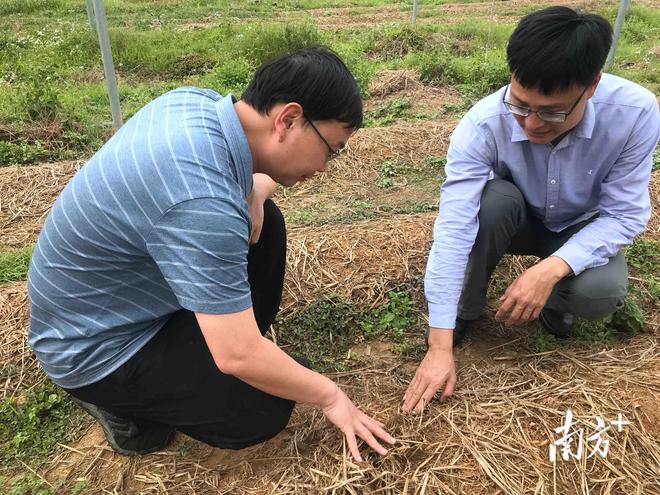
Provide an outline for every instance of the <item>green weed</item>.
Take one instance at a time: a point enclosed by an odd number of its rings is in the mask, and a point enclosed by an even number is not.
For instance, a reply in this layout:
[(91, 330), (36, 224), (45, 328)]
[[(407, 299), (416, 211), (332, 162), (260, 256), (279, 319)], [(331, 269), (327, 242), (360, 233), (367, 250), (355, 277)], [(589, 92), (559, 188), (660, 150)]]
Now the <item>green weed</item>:
[(0, 283), (4, 283), (26, 279), (29, 265), (33, 250), (33, 246), (29, 246), (23, 248), (8, 250), (4, 250), (0, 251)]
[(331, 371), (343, 368), (356, 356), (349, 355), (349, 349), (355, 344), (377, 336), (385, 336), (394, 340), (400, 340), (413, 323), (414, 304), (408, 292), (404, 290), (394, 290), (387, 294), (388, 298), (387, 302), (372, 310), (362, 308), (349, 301), (334, 297), (316, 300), (302, 309), (283, 317), (278, 317), (275, 328), (279, 344), (289, 352), (307, 357), (318, 371)]
[(370, 112), (365, 116), (364, 127), (381, 127), (390, 124), (400, 118), (410, 117), (411, 102), (410, 98), (401, 98), (388, 100), (382, 103), (374, 110)]
[(3, 399), (0, 403), (0, 459), (5, 467), (13, 466), (17, 459), (28, 461), (33, 464), (45, 461), (53, 452), (59, 443), (65, 443), (70, 439), (75, 426), (79, 424), (80, 418), (74, 405), (66, 393), (49, 381), (28, 392), (24, 400), (20, 401), (14, 398)]
[(417, 29), (404, 24), (404, 26), (377, 31), (373, 32), (369, 41), (366, 51), (369, 57), (385, 60), (404, 57), (409, 53), (415, 51), (422, 51), (429, 45), (430, 41), (429, 34)]
[(364, 315), (361, 324), (362, 329), (365, 335), (369, 337), (378, 336), (385, 336), (394, 340), (400, 340), (403, 336), (404, 332), (409, 329), (412, 324), (413, 312), (413, 302), (407, 292), (403, 291), (392, 291), (388, 293), (388, 301), (377, 308), (373, 311)]
[(317, 370), (324, 371), (336, 369), (337, 364), (347, 352), (350, 346), (355, 340), (356, 330), (360, 316), (360, 311), (354, 304), (338, 298), (333, 297), (315, 301), (304, 308), (284, 318), (278, 318), (275, 327), (280, 345), (291, 348), (293, 354), (300, 354), (310, 360)]

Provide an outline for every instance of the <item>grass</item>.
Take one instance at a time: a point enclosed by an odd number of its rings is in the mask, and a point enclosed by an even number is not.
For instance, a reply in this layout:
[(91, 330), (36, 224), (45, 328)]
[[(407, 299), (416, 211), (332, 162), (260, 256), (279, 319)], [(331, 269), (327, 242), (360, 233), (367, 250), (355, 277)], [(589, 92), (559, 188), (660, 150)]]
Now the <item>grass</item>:
[(31, 390), (20, 400), (13, 398), (7, 398), (0, 400), (0, 459), (5, 467), (13, 466), (19, 461), (29, 462), (33, 466), (38, 466), (46, 461), (59, 444), (66, 443), (70, 440), (81, 420), (76, 408), (69, 398), (67, 394), (49, 381)]
[(9, 250), (0, 250), (0, 284), (15, 281), (24, 280), (27, 276), (28, 269), (33, 250), (33, 246), (30, 246), (22, 248)]
[(417, 317), (411, 297), (406, 290), (394, 290), (388, 293), (388, 301), (374, 309), (362, 308), (352, 302), (335, 297), (323, 298), (316, 300), (303, 308), (288, 315), (279, 317), (274, 327), (278, 338), (278, 344), (292, 354), (301, 355), (309, 359), (318, 371), (326, 372), (346, 369), (356, 357), (350, 351), (351, 347), (366, 340), (377, 337), (383, 337), (393, 341), (400, 341), (406, 331), (410, 328)]
[[(476, 17), (456, 24), (438, 22), (412, 29), (407, 22), (359, 29), (320, 30), (312, 17), (301, 15), (305, 9), (353, 6), (358, 14), (368, 8), (389, 5), (405, 10), (411, 8), (392, 1), (372, 1), (294, 0), (274, 2), (223, 0), (200, 0), (183, 4), (172, 2), (114, 0), (106, 6), (124, 120), (161, 93), (180, 85), (197, 85), (240, 96), (257, 65), (274, 54), (322, 42), (337, 51), (351, 68), (365, 96), (369, 81), (379, 69), (407, 67), (419, 70), (425, 83), (456, 86), (467, 98), (442, 110), (446, 113), (462, 113), (476, 100), (509, 80), (503, 51), (513, 25)], [(92, 154), (113, 133), (96, 37), (89, 29), (83, 3), (76, 0), (7, 0), (0, 7), (0, 165), (21, 164), (84, 158)], [(625, 26), (613, 72), (647, 85), (653, 92), (660, 90), (654, 43), (660, 31), (660, 16), (657, 10), (633, 5)], [(366, 125), (384, 125), (396, 118), (414, 118), (407, 103), (399, 100), (368, 115)], [(430, 0), (421, 7), (419, 13), (442, 20), (445, 13), (432, 7), (448, 1)], [(229, 17), (255, 16), (260, 22), (236, 23), (225, 20)], [(200, 23), (201, 28), (180, 29), (185, 22)], [(610, 6), (601, 12), (613, 20), (616, 12)], [(301, 11), (295, 17), (284, 15), (289, 11)], [(278, 15), (284, 16), (273, 22), (268, 19)]]

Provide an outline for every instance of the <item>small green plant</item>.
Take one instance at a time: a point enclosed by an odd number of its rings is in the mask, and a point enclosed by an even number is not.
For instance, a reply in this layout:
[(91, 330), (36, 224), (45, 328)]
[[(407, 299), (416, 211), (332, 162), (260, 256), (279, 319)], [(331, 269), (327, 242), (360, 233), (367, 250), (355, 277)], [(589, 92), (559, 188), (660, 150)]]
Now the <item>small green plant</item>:
[(378, 335), (385, 335), (396, 340), (400, 339), (404, 333), (412, 324), (412, 316), (413, 302), (407, 292), (403, 291), (392, 291), (388, 293), (388, 301), (364, 316), (361, 325), (363, 331), (366, 336), (371, 337)]
[(4, 465), (9, 466), (17, 459), (24, 459), (39, 463), (47, 459), (59, 443), (64, 443), (70, 439), (73, 427), (79, 420), (75, 407), (68, 397), (68, 395), (49, 381), (29, 391), (24, 399), (20, 401), (14, 398), (3, 399), (0, 403), (0, 459)]
[(279, 344), (290, 348), (292, 354), (299, 354), (307, 358), (321, 371), (327, 371), (337, 369), (339, 362), (346, 357), (347, 352), (355, 337), (355, 329), (361, 313), (354, 304), (336, 297), (314, 301), (302, 309), (282, 318), (278, 318), (275, 327)]
[(365, 118), (364, 127), (379, 127), (388, 125), (395, 121), (396, 119), (410, 117), (409, 111), (411, 107), (411, 102), (410, 98), (400, 98), (388, 100), (382, 103), (374, 110), (368, 113)]
[(423, 163), (429, 168), (433, 170), (440, 170), (444, 168), (447, 162), (447, 158), (445, 157), (427, 156)]
[(616, 311), (613, 315), (609, 326), (618, 331), (627, 333), (633, 335), (635, 335), (643, 331), (646, 321), (645, 317), (637, 303), (630, 296), (625, 299), (623, 307)]
[(26, 279), (29, 265), (33, 250), (33, 246), (29, 246), (20, 249), (0, 251), (0, 283), (4, 283)]

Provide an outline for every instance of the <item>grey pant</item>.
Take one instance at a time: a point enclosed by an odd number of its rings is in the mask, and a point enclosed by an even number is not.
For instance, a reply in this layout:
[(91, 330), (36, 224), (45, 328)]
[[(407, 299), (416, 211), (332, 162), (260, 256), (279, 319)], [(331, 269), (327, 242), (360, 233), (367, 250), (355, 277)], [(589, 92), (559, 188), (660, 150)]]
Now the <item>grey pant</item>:
[[(479, 215), (479, 230), (468, 261), (464, 284), (458, 308), (458, 316), (467, 320), (478, 318), (486, 304), (486, 294), (490, 278), (497, 264), (506, 253), (532, 255), (542, 258), (548, 257), (564, 244), (569, 238), (590, 222), (593, 218), (567, 228), (560, 232), (552, 232), (530, 213), (520, 190), (510, 181), (496, 179), (488, 182), (482, 194)], [(545, 307), (593, 320), (602, 318), (612, 313), (622, 306), (627, 292), (627, 266), (623, 253), (619, 252), (604, 265), (584, 271), (577, 276), (568, 276), (557, 283)]]

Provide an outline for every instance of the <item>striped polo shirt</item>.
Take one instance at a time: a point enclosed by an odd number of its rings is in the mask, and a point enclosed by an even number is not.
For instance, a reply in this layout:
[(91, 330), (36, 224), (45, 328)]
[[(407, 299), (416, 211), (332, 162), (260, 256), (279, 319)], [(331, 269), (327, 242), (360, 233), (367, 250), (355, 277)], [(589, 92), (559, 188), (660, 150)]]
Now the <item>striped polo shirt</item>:
[(53, 205), (37, 242), (28, 275), (30, 322), (28, 340), (48, 377), (64, 388), (77, 388), (99, 381), (127, 361), (159, 331), (172, 313), (182, 308), (196, 312), (223, 314), (241, 311), (252, 306), (247, 271), (250, 223), (246, 199), (252, 188), (252, 157), (231, 96), (223, 97), (212, 91), (195, 88), (180, 88), (161, 96), (136, 113), (76, 174)]

